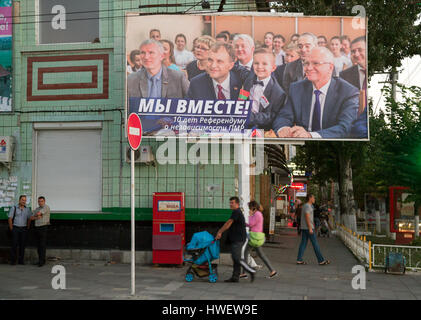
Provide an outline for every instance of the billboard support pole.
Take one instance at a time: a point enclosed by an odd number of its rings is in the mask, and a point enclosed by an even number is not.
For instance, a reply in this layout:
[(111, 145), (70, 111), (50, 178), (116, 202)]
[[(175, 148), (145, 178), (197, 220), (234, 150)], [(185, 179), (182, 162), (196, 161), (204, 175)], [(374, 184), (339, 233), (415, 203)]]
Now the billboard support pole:
[(239, 161), (238, 171), (239, 183), (239, 197), (242, 202), (242, 207), (245, 218), (246, 223), (248, 223), (249, 217), (247, 204), (250, 200), (250, 160), (251, 156), (250, 151), (251, 143), (247, 140), (243, 140), (241, 144), (237, 145), (236, 144), (236, 148)]

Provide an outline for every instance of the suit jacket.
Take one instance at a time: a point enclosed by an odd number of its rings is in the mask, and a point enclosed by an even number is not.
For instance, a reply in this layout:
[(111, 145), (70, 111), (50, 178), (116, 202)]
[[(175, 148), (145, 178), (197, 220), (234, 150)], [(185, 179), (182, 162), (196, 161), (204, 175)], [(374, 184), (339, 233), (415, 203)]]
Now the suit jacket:
[[(206, 73), (202, 73), (197, 76), (192, 78), (190, 84), (187, 95), (188, 100), (189, 99), (217, 100), (217, 98), (213, 84), (212, 78)], [(230, 100), (237, 100), (239, 95), (240, 87), (241, 89), (242, 84), (238, 76), (234, 71), (230, 71)]]
[[(322, 118), (322, 129), (316, 132), (323, 138), (334, 139), (345, 138), (349, 138), (352, 124), (356, 120), (359, 101), (359, 90), (341, 78), (332, 77), (325, 101)], [(291, 127), (294, 125), (301, 126), (308, 131), (310, 117), (313, 86), (311, 81), (306, 79), (301, 81), (291, 84), (288, 99), (284, 106), (278, 114), (273, 123), (273, 128), (276, 132), (281, 128), (286, 126)]]
[(284, 88), (285, 92), (289, 92), (289, 88), (291, 84), (292, 83), (298, 81), (303, 80), (303, 66), (302, 61), (303, 60), (299, 59), (294, 61), (287, 64), (286, 65), (283, 77), (283, 85), (282, 87)]
[[(162, 65), (162, 93), (161, 98), (183, 98), (186, 96), (189, 85), (189, 81), (187, 79), (185, 75), (182, 71), (173, 70), (166, 67), (167, 66)], [(147, 98), (149, 88), (148, 83), (147, 72), (145, 68), (143, 68), (137, 72), (129, 74), (127, 83), (128, 87), (128, 93), (129, 97), (142, 97)]]
[[(350, 137), (358, 139), (364, 138), (368, 138), (367, 111), (367, 105), (363, 111), (358, 117), (353, 124), (351, 130)], [(360, 83), (360, 74), (359, 70), (358, 65), (355, 65), (350, 68), (346, 69), (340, 73), (340, 77), (347, 81), (356, 87), (361, 90)]]
[(359, 72), (358, 65), (355, 65), (350, 68), (345, 69), (344, 71), (340, 72), (340, 77), (356, 87), (361, 90), (362, 89), (360, 86), (360, 78)]
[(278, 66), (272, 74), (272, 75), (276, 80), (281, 87), (285, 92), (285, 88), (283, 86), (283, 79), (286, 66), (286, 64), (281, 64), (283, 65)]
[[(259, 129), (269, 130), (272, 129), (272, 123), (281, 108), (284, 104), (286, 97), (286, 95), (282, 88), (279, 85), (274, 77), (271, 77), (263, 93), (269, 102), (269, 104), (265, 107), (259, 102), (259, 113), (254, 113), (250, 111), (249, 124), (249, 128), (255, 127)], [(244, 90), (249, 92), (253, 86), (253, 82), (256, 77), (254, 71), (246, 81), (243, 86)]]

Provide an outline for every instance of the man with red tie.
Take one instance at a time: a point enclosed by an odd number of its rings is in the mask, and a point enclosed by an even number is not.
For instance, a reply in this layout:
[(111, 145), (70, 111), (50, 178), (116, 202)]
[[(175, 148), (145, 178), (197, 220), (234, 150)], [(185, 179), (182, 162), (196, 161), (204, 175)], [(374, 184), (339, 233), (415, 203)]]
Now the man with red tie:
[(192, 78), (190, 84), (187, 95), (187, 98), (191, 99), (212, 100), (238, 100), (239, 92), (242, 85), (242, 82), (237, 72), (232, 71), (235, 63), (235, 53), (233, 48), (231, 45), (224, 43), (218, 42), (211, 46), (209, 54), (207, 68), (207, 72), (198, 75)]
[(351, 44), (351, 58), (354, 66), (345, 70), (340, 73), (340, 77), (347, 81), (359, 89), (362, 99), (360, 99), (360, 106), (358, 112), (358, 118), (352, 125), (350, 137), (353, 138), (368, 138), (367, 113), (367, 97), (366, 92), (367, 88), (366, 69), (366, 39), (364, 35), (353, 40)]

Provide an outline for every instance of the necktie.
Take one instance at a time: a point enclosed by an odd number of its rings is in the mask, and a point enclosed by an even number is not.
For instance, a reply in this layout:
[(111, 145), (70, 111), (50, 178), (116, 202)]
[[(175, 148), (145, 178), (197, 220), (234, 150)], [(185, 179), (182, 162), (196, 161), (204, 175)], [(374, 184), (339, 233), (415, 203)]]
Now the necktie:
[(158, 87), (157, 83), (158, 79), (154, 77), (152, 78), (151, 79), (152, 84), (151, 86), (150, 97), (153, 98), (160, 97), (160, 93), (158, 91)]
[(321, 113), (321, 107), (319, 97), (321, 93), (321, 91), (317, 90), (314, 91), (315, 97), (315, 101), (313, 113), (312, 122), (312, 130), (313, 132), (318, 131), (322, 128), (320, 127)]
[(221, 100), (225, 100), (226, 98), (222, 90), (223, 89), (221, 85), (218, 84), (217, 86), (218, 90), (218, 99)]
[(254, 80), (253, 85), (257, 85), (264, 86), (264, 85), (263, 81)]

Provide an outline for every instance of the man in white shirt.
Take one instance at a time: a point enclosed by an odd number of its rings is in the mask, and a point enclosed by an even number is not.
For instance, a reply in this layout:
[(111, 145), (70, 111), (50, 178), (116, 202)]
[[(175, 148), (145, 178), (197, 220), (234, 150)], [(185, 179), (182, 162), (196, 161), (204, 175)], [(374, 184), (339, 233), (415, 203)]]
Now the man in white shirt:
[(253, 54), (255, 47), (254, 41), (249, 35), (243, 34), (239, 34), (234, 37), (233, 44), (237, 60), (237, 64), (244, 67), (248, 70), (251, 70), (253, 65)]
[(350, 61), (351, 59), (351, 47), (350, 49), (351, 42), (350, 38), (346, 35), (344, 35), (340, 37), (341, 46), (341, 50), (342, 54), (348, 58)]
[(347, 138), (349, 135), (353, 121), (356, 119), (359, 101), (359, 90), (341, 78), (331, 78), (334, 71), (333, 57), (332, 53), (326, 48), (322, 47), (316, 47), (311, 50), (310, 54), (303, 64), (307, 79), (291, 84), (289, 99), (288, 100), (275, 119), (273, 125), (274, 130), (280, 138), (328, 138), (332, 139)]
[(277, 67), (278, 66), (285, 64), (285, 52), (283, 49), (283, 47), (285, 43), (285, 39), (282, 35), (278, 34), (274, 36), (273, 43), (275, 58), (275, 62)]
[(39, 207), (34, 210), (31, 220), (35, 220), (35, 230), (36, 236), (38, 257), (39, 259), (37, 265), (40, 267), (44, 266), (46, 262), (46, 253), (47, 237), (48, 227), (50, 224), (50, 210), (49, 206), (45, 202), (45, 197), (41, 196), (38, 199), (38, 203)]

